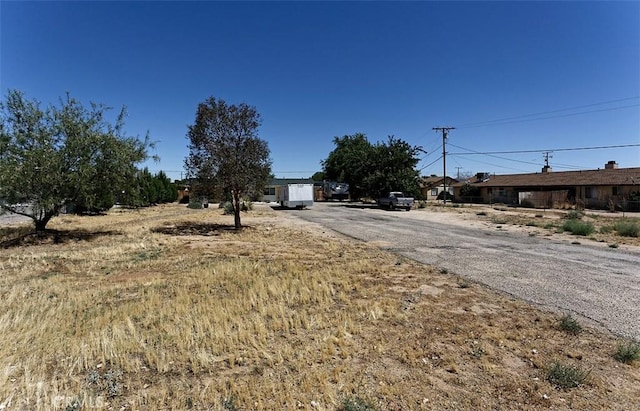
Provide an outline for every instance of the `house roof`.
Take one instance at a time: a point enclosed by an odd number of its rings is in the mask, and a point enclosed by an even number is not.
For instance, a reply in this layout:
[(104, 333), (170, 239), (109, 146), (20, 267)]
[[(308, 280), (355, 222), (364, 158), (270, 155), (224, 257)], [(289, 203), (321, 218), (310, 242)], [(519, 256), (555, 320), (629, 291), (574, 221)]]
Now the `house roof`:
[(480, 187), (551, 187), (596, 186), (613, 186), (636, 185), (640, 188), (640, 167), (634, 168), (624, 168), (589, 170), (523, 174), (501, 175), (491, 175), (483, 181), (479, 181), (475, 178), (462, 182), (454, 184), (454, 187), (459, 187), (466, 183)]
[[(420, 182), (420, 187), (425, 188), (427, 188), (435, 186), (442, 184), (442, 182), (444, 178), (441, 176), (430, 176), (428, 177), (421, 177)], [(448, 183), (455, 182), (459, 181), (455, 179), (447, 176), (447, 181)]]
[(297, 178), (299, 179), (293, 178), (272, 178), (269, 183), (270, 186), (277, 186), (291, 184), (308, 184), (321, 185), (322, 182), (315, 181), (309, 178), (307, 179), (301, 178), (303, 179)]

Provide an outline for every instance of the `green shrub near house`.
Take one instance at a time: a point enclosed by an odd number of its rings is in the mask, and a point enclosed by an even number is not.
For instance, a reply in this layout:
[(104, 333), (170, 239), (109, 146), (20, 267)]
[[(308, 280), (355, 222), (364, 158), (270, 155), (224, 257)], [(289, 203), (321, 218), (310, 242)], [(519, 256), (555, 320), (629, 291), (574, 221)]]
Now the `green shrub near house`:
[(630, 220), (624, 220), (616, 223), (614, 226), (615, 231), (621, 236), (630, 237), (636, 237), (640, 236), (640, 225), (636, 221)]
[(572, 234), (582, 236), (587, 236), (591, 234), (595, 231), (594, 225), (588, 222), (583, 222), (577, 219), (569, 219), (563, 224), (562, 229), (565, 231), (571, 232)]

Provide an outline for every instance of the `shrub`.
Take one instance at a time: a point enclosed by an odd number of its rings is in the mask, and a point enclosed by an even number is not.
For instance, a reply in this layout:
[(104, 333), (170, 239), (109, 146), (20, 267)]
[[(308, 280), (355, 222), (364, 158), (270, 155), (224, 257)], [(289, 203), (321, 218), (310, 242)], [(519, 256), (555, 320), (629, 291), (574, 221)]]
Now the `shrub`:
[(582, 332), (582, 327), (578, 321), (569, 314), (565, 314), (560, 320), (559, 325), (560, 329), (570, 334), (576, 335)]
[(595, 229), (592, 223), (587, 222), (583, 222), (577, 219), (569, 219), (563, 224), (562, 229), (565, 231), (571, 232), (573, 235), (587, 236), (593, 233)]
[(191, 200), (188, 205), (188, 208), (193, 209), (201, 209), (203, 208), (203, 204), (201, 201), (197, 200)]
[(341, 411), (374, 411), (378, 409), (370, 402), (357, 396), (352, 398), (350, 397), (343, 399), (342, 404)]
[(601, 228), (600, 226), (599, 232), (602, 234), (608, 234), (612, 232), (614, 228), (611, 226), (602, 226)]
[(224, 211), (223, 212), (224, 215), (229, 215), (234, 214), (234, 208), (232, 202), (231, 202), (228, 201), (223, 203), (222, 207)]
[(566, 218), (570, 220), (577, 220), (581, 219), (584, 215), (581, 211), (575, 210), (571, 210), (566, 214)]
[(569, 366), (557, 362), (546, 371), (546, 378), (550, 383), (560, 388), (567, 389), (577, 387), (585, 383), (588, 377), (589, 373), (580, 369), (579, 367), (575, 367)]
[(634, 221), (618, 221), (614, 226), (615, 231), (621, 236), (630, 237), (636, 237), (640, 236), (640, 226)]
[(627, 344), (622, 343), (618, 345), (616, 353), (614, 355), (614, 359), (625, 364), (629, 364), (636, 360), (640, 359), (640, 344), (632, 341), (625, 343)]
[(481, 216), (486, 216), (487, 214), (487, 212), (483, 211), (479, 211), (481, 212), (477, 212), (476, 215)]

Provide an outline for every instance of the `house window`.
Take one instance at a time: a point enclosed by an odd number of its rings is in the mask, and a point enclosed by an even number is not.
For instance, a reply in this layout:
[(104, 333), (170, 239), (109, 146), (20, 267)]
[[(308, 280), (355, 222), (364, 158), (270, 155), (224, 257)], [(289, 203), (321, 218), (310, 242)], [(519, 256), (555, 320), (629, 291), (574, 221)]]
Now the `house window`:
[(275, 187), (266, 187), (263, 192), (263, 195), (271, 195), (271, 196), (275, 195)]
[(586, 187), (585, 190), (585, 198), (589, 199), (597, 197), (596, 196), (596, 190), (592, 187)]
[(618, 194), (618, 187), (612, 187), (612, 194), (613, 196), (617, 196)]
[(432, 188), (431, 191), (431, 196), (438, 196), (438, 189), (436, 188)]

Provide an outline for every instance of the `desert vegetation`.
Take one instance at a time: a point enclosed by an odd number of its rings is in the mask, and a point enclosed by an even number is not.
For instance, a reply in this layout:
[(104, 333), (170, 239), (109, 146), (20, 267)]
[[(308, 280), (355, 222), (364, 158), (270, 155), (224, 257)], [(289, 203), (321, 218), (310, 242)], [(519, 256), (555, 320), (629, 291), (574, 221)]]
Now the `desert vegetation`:
[(458, 274), (418, 264), (366, 244), (332, 236), (312, 227), (296, 225), (269, 209), (257, 207), (243, 215), (244, 230), (234, 230), (234, 217), (215, 207), (196, 210), (173, 204), (138, 210), (114, 209), (105, 215), (86, 217), (66, 215), (51, 219), (49, 232), (34, 234), (20, 226), (3, 228), (0, 257), (0, 409), (67, 410), (94, 409), (145, 410), (173, 409), (228, 410), (313, 409), (326, 410), (489, 409), (640, 409), (637, 345), (584, 324), (579, 334), (563, 330), (561, 315), (543, 311), (460, 278)]

